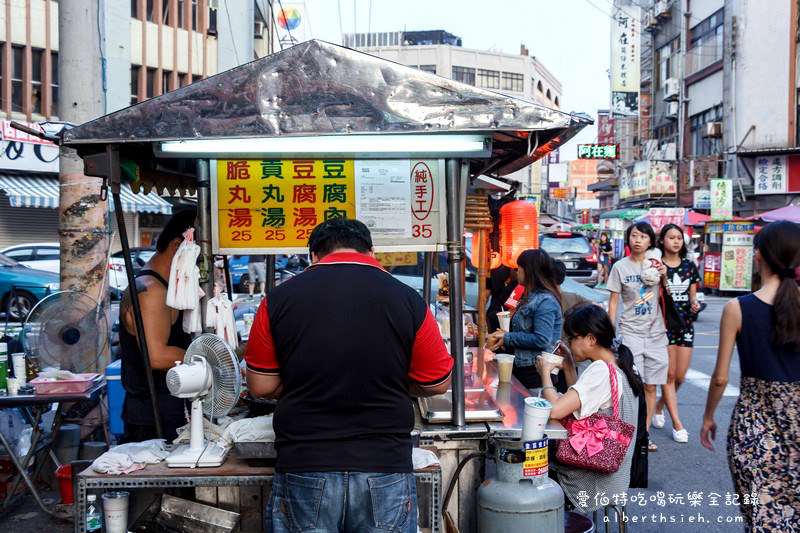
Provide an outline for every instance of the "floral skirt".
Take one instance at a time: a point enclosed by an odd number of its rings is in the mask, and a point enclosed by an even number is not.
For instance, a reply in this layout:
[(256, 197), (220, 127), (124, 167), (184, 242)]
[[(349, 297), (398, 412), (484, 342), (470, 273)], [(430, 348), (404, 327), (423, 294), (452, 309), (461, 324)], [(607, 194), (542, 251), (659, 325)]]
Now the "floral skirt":
[(733, 414), (728, 436), (728, 460), (741, 510), (748, 530), (761, 531), (800, 531), (800, 382), (771, 382), (743, 376), (741, 380), (741, 392)]

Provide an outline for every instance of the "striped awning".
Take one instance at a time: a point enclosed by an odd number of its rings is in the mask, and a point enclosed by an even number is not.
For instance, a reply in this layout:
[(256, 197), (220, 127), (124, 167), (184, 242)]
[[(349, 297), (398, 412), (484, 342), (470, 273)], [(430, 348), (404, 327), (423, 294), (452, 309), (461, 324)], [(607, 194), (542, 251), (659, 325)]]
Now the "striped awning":
[[(58, 178), (49, 176), (15, 175), (6, 175), (0, 174), (0, 188), (8, 195), (11, 207), (18, 207), (59, 208), (59, 187)], [(159, 213), (167, 215), (171, 214), (173, 206), (156, 194), (134, 193), (127, 184), (122, 184), (120, 197), (124, 211), (132, 213), (143, 212)], [(109, 206), (113, 212), (113, 202), (109, 202)]]

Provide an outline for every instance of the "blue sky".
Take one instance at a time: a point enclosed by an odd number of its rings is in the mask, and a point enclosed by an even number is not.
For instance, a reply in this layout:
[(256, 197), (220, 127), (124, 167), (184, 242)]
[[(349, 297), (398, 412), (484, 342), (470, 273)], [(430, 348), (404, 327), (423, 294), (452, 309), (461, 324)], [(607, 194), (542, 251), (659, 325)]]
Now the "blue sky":
[[(595, 117), (598, 109), (607, 109), (609, 100), (609, 47), (610, 17), (610, 0), (495, 0), (491, 3), (471, 0), (305, 0), (309, 27), (313, 37), (336, 43), (341, 43), (340, 22), (344, 33), (375, 31), (424, 30), (441, 29), (460, 36), (465, 47), (486, 50), (490, 48), (508, 53), (519, 53), (520, 44), (525, 44), (532, 55), (537, 56), (543, 63), (563, 84), (562, 110), (581, 111)], [(576, 159), (576, 142), (593, 142), (596, 135), (595, 127), (588, 127), (562, 150), (561, 160)]]

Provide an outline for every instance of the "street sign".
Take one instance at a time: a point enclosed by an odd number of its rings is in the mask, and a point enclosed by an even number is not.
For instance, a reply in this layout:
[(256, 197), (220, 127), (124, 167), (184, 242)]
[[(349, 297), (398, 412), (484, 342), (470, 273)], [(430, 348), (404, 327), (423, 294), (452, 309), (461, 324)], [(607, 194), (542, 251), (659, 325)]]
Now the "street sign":
[(215, 160), (212, 165), (212, 219), (215, 253), (254, 253), (283, 254), (304, 253), (312, 230), (321, 222), (334, 218), (355, 218), (365, 223), (371, 232), (376, 251), (435, 251), (439, 243), (444, 242), (444, 160), (362, 160), (327, 159), (289, 160)]
[(593, 144), (578, 144), (577, 151), (578, 159), (595, 159), (610, 160), (619, 159), (619, 144), (615, 143), (595, 143)]

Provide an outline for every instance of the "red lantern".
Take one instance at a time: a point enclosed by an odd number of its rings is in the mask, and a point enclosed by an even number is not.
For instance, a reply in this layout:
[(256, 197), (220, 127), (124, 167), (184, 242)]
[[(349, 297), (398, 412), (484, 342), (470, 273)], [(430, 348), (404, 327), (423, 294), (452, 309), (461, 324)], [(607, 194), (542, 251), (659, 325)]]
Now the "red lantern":
[(517, 268), (517, 257), (525, 250), (538, 248), (538, 217), (535, 204), (529, 201), (517, 200), (508, 203), (501, 207), (499, 227), (500, 237), (500, 252), (502, 264), (512, 268)]

